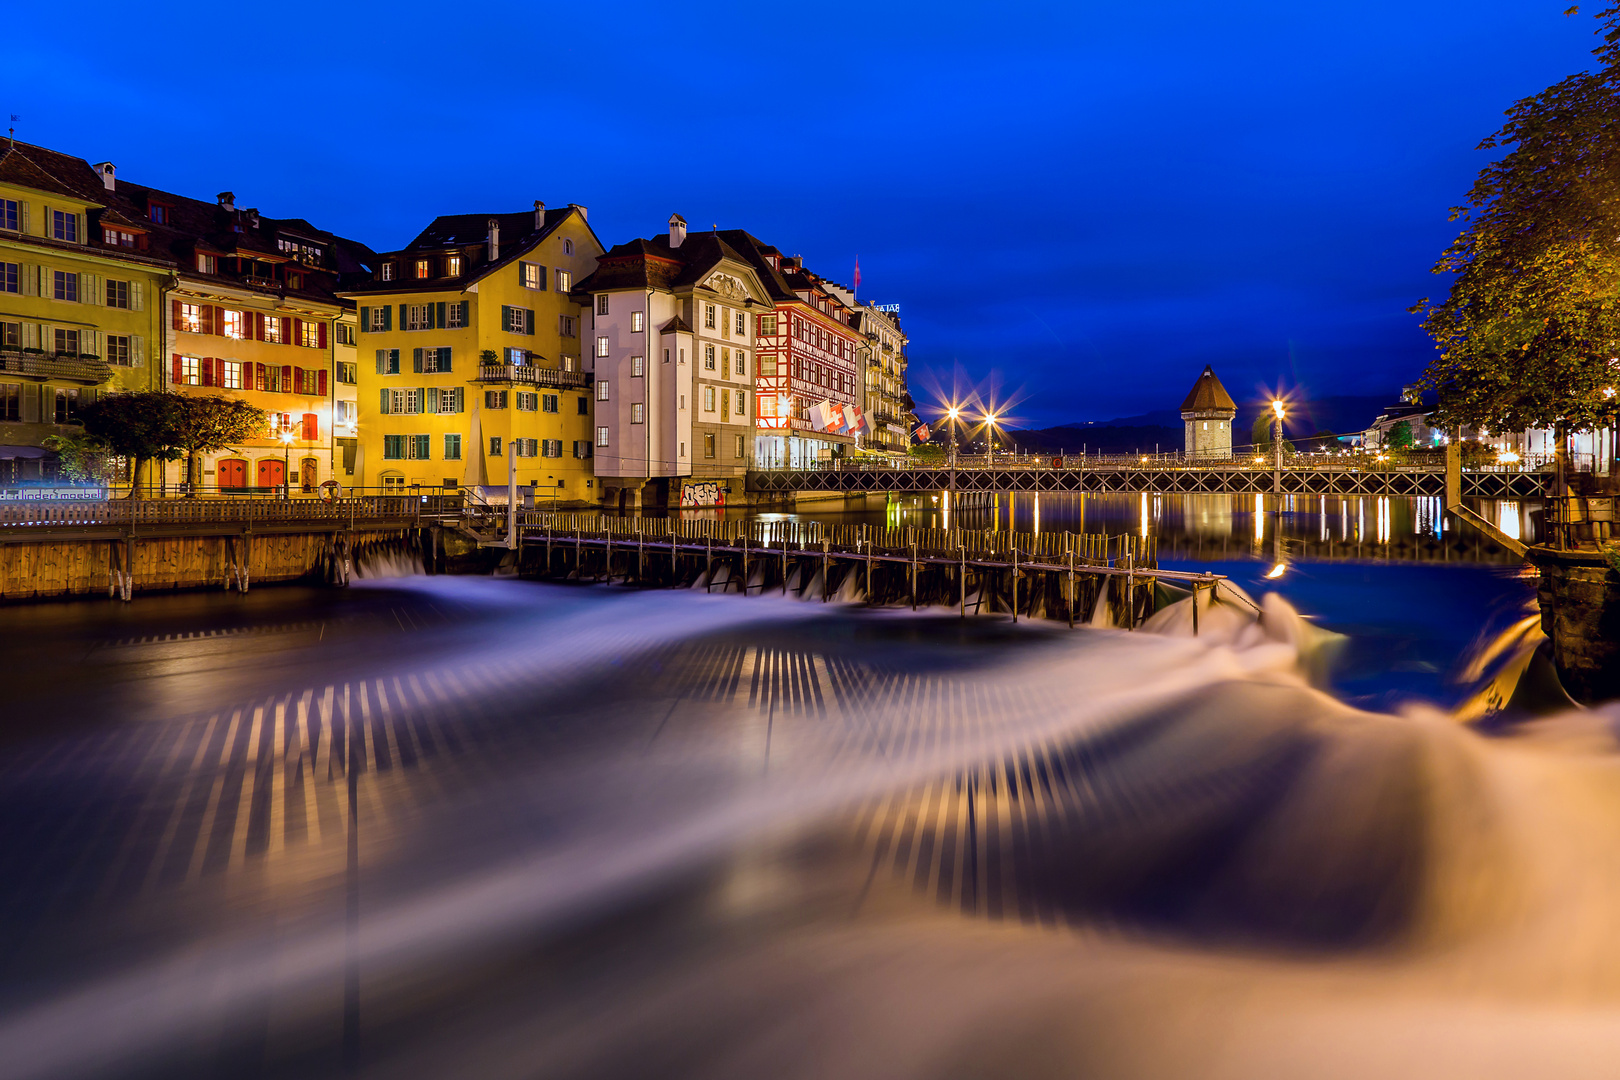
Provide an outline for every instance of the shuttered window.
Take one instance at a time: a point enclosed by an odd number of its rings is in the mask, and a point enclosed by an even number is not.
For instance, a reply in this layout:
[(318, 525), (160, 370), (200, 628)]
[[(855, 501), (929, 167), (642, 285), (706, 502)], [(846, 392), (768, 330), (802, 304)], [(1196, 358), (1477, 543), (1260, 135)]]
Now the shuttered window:
[(405, 435), (384, 435), (384, 458), (388, 460), (403, 460), (405, 456)]
[(396, 375), (400, 373), (400, 358), (398, 349), (377, 349), (376, 354), (376, 373), (382, 375)]
[(444, 437), (444, 451), (443, 456), (445, 460), (460, 460), (462, 456), (462, 436), (458, 433), (446, 433)]

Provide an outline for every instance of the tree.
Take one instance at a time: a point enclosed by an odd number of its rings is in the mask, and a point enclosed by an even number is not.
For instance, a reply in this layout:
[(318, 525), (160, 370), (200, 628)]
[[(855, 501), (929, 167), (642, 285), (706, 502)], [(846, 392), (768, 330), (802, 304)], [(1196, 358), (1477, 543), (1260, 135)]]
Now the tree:
[(67, 479), (78, 482), (97, 481), (102, 479), (106, 467), (107, 445), (97, 436), (81, 431), (77, 433), (48, 435), (43, 441), (43, 447), (58, 453), (61, 472)]
[(1620, 7), (1600, 11), (1600, 68), (1572, 76), (1510, 108), (1506, 124), (1479, 148), (1513, 147), (1481, 172), (1464, 206), (1453, 209), (1452, 219), (1468, 222), (1433, 270), (1455, 276), (1446, 299), (1437, 305), (1424, 300), (1414, 307), (1439, 350), (1419, 385), (1439, 392), (1433, 424), (1447, 429), (1465, 424), (1496, 431), (1556, 426), (1561, 432), (1615, 424), (1620, 404), (1613, 390), (1620, 377), (1620, 299)]
[(1414, 436), (1410, 422), (1403, 420), (1391, 427), (1385, 439), (1385, 446), (1392, 449), (1410, 449), (1414, 442)]
[(86, 435), (98, 439), (110, 453), (130, 458), (133, 467), (130, 497), (140, 498), (139, 480), (141, 467), (149, 461), (174, 461), (183, 455), (176, 442), (177, 415), (183, 398), (176, 394), (160, 391), (139, 391), (104, 395), (84, 407), (81, 414)]
[(188, 481), (194, 493), (198, 485), (199, 455), (223, 450), (250, 439), (263, 438), (269, 429), (269, 418), (266, 412), (240, 399), (215, 395), (175, 397), (178, 403), (173, 434), (173, 445), (186, 456)]

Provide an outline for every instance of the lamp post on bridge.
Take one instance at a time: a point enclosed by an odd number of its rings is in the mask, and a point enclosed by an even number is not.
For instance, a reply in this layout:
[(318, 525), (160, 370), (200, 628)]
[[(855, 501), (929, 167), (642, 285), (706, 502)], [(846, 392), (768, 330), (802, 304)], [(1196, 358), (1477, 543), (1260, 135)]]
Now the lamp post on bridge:
[(1273, 414), (1272, 421), (1273, 439), (1275, 455), (1274, 480), (1274, 493), (1280, 493), (1281, 489), (1282, 453), (1282, 423), (1284, 416), (1284, 403), (1279, 399), (1274, 399), (1271, 404)]

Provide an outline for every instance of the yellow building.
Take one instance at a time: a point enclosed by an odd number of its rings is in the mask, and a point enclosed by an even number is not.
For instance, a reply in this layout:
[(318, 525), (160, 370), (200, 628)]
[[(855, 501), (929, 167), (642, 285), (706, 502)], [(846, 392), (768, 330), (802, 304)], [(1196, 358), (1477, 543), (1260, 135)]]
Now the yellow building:
[(170, 253), (149, 243), (148, 228), (127, 216), (117, 204), (115, 170), (109, 162), (92, 166), (82, 159), (23, 143), (0, 143), (0, 486), (56, 479), (55, 455), (42, 448), (48, 435), (79, 432), (78, 411), (98, 394), (117, 389), (151, 389), (161, 386), (162, 314), (175, 267)]
[(583, 348), (586, 313), (569, 295), (574, 283), (591, 273), (604, 248), (588, 225), (584, 206), (548, 210), (537, 201), (532, 213), (440, 216), (403, 250), (378, 255), (371, 282), (344, 292), (359, 307), (358, 392), (360, 415), (356, 482), (368, 486), (507, 486), (509, 451), (515, 448), (516, 481), (544, 502), (595, 503), (601, 494), (591, 468), (594, 439), (590, 390), (591, 358)]

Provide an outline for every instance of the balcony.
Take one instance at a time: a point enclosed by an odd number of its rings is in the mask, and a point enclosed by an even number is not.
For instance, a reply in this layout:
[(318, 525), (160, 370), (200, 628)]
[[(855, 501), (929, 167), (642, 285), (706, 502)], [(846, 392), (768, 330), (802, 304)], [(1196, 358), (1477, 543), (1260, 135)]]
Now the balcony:
[(9, 349), (0, 351), (0, 373), (61, 381), (78, 382), (87, 385), (97, 385), (110, 379), (113, 373), (111, 367), (100, 359), (76, 354), (52, 354)]
[(497, 365), (483, 364), (479, 369), (478, 382), (500, 383), (561, 389), (582, 389), (588, 385), (588, 374), (580, 371), (567, 371), (527, 365)]

